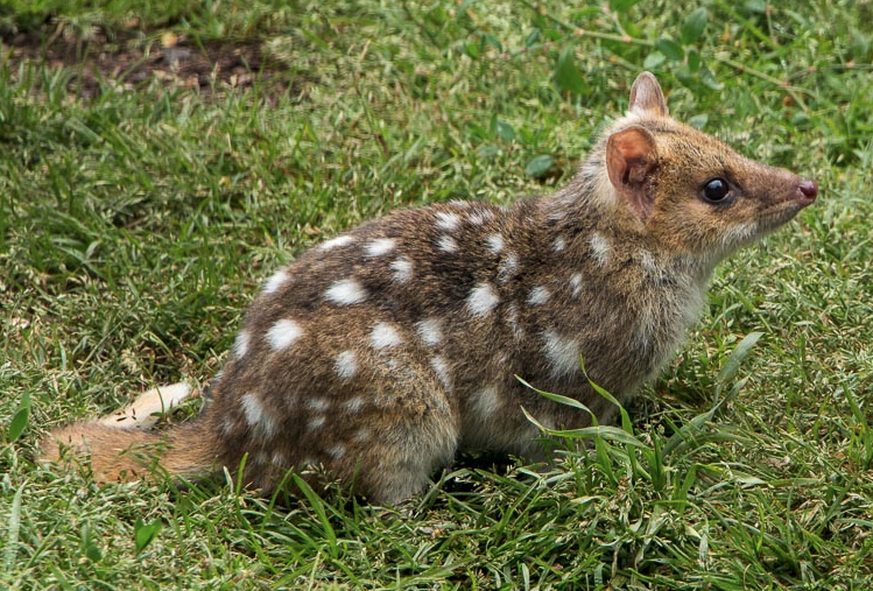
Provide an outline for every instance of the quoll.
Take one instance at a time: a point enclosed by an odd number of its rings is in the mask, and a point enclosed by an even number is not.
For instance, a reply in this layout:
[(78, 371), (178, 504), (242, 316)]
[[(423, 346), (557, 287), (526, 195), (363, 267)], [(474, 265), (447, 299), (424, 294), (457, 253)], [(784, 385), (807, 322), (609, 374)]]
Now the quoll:
[(270, 277), (251, 306), (224, 367), (211, 386), (211, 399), (198, 419), (163, 431), (147, 431), (149, 415), (189, 394), (186, 386), (178, 385), (145, 394), (119, 416), (71, 425), (53, 432), (44, 444), (46, 460), (58, 460), (62, 449), (89, 455), (94, 474), (101, 480), (136, 479), (148, 471), (135, 453), (122, 453), (132, 445), (153, 444), (154, 457), (171, 475), (202, 476), (226, 467), (235, 474), (245, 455), (244, 479), (254, 487), (272, 490), (289, 468), (306, 475), (315, 464), (376, 503), (396, 503), (422, 490), (435, 470), (450, 463), (459, 449), (485, 449), (537, 457), (539, 431), (522, 413), (522, 406), (550, 428), (588, 425), (587, 415), (543, 398), (517, 381), (518, 375), (537, 387), (581, 400), (605, 422), (615, 409), (592, 390), (580, 367), (581, 356), (591, 379), (624, 402), (665, 366), (702, 310), (707, 283), (716, 264), (729, 254), (783, 225), (817, 198), (817, 183), (745, 158), (717, 140), (671, 118), (661, 88), (653, 75), (644, 71), (631, 87), (629, 111), (606, 129), (574, 177), (558, 192), (505, 207), (483, 202), (452, 202), (398, 211), (322, 243)]

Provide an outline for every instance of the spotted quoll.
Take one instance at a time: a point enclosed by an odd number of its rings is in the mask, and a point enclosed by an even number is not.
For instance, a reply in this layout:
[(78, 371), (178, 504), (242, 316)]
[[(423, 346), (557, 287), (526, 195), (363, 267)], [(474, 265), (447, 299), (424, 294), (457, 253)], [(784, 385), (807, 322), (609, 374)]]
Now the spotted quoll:
[(430, 476), (463, 449), (485, 449), (537, 457), (540, 432), (522, 413), (522, 407), (548, 427), (578, 427), (588, 424), (590, 416), (542, 397), (519, 382), (516, 375), (539, 388), (576, 398), (606, 421), (613, 406), (593, 391), (580, 366), (582, 357), (590, 379), (625, 401), (667, 363), (701, 310), (712, 269), (725, 256), (789, 221), (818, 196), (816, 182), (743, 158), (721, 142), (670, 118), (662, 90), (652, 74), (642, 73), (631, 88), (629, 111), (605, 131), (573, 179), (556, 193), (505, 207), (483, 202), (451, 202), (395, 212), (322, 243), (270, 277), (251, 306), (224, 367), (211, 386), (211, 400), (198, 420), (158, 432), (143, 429), (151, 414), (189, 394), (184, 384), (148, 393), (118, 416), (69, 426), (53, 432), (44, 445), (46, 460), (58, 460), (62, 449), (89, 453), (94, 474), (102, 480), (133, 479), (148, 473), (139, 454), (118, 452), (145, 443), (169, 474), (200, 476), (227, 467), (234, 475), (242, 463), (246, 483), (270, 491), (290, 468), (305, 476), (316, 466), (376, 503), (396, 503), (424, 489)]

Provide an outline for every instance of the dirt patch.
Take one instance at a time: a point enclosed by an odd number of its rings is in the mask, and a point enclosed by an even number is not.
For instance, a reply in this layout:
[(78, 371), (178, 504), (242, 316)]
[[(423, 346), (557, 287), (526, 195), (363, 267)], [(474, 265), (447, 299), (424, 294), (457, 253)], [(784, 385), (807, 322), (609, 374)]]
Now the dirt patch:
[(68, 68), (73, 73), (68, 85), (69, 92), (79, 98), (92, 98), (107, 90), (133, 90), (156, 81), (168, 88), (188, 88), (207, 95), (219, 91), (250, 88), (256, 83), (273, 96), (289, 91), (289, 82), (280, 65), (265, 57), (258, 42), (196, 46), (172, 35), (164, 35), (161, 39), (149, 41), (138, 35), (126, 34), (110, 39), (100, 31), (90, 33), (87, 42), (58, 32), (49, 37), (32, 33), (21, 33), (1, 37), (3, 46), (0, 62), (16, 72), (20, 64), (28, 62), (42, 63), (51, 68)]

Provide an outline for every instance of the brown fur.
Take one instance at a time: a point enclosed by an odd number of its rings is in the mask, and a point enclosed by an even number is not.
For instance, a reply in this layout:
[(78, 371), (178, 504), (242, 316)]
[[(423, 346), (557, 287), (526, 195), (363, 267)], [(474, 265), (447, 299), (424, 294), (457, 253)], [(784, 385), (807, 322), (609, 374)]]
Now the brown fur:
[[(748, 160), (716, 140), (669, 118), (665, 99), (654, 77), (644, 72), (633, 86), (630, 112), (607, 130), (576, 176), (558, 193), (505, 208), (486, 203), (450, 203), (396, 212), (313, 249), (273, 277), (251, 307), (230, 358), (212, 386), (212, 398), (200, 420), (160, 435), (118, 431), (86, 423), (64, 428), (51, 436), (80, 450), (86, 440), (95, 474), (109, 480), (141, 476), (138, 464), (119, 452), (131, 445), (164, 444), (159, 463), (172, 474), (200, 474), (225, 465), (233, 472), (247, 454), (245, 478), (252, 485), (270, 489), (284, 470), (319, 466), (377, 502), (397, 502), (422, 489), (433, 471), (450, 462), (458, 449), (487, 449), (537, 456), (539, 431), (522, 415), (522, 406), (548, 427), (589, 425), (589, 416), (546, 400), (517, 382), (516, 375), (541, 388), (577, 398), (605, 421), (615, 410), (589, 386), (577, 363), (582, 354), (591, 379), (625, 401), (665, 365), (702, 309), (707, 281), (716, 263), (733, 251), (781, 225), (816, 198), (814, 182)], [(701, 197), (704, 184), (718, 176), (733, 187), (729, 201), (711, 204)], [(57, 445), (49, 443), (46, 458), (57, 459)]]

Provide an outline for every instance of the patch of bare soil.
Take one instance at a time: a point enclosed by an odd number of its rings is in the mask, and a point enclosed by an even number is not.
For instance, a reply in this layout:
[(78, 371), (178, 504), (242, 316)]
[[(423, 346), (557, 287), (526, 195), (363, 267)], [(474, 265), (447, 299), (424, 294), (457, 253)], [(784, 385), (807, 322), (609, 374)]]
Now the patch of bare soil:
[(288, 83), (280, 65), (264, 57), (259, 43), (227, 44), (212, 43), (205, 46), (196, 46), (167, 33), (159, 40), (147, 41), (132, 34), (117, 36), (111, 39), (99, 31), (91, 33), (87, 42), (61, 32), (48, 37), (32, 33), (21, 33), (0, 37), (2, 48), (0, 63), (11, 66), (13, 73), (22, 62), (44, 63), (50, 68), (68, 67), (74, 74), (68, 85), (70, 92), (79, 98), (91, 98), (108, 89), (134, 90), (155, 80), (167, 88), (187, 88), (206, 94), (219, 90), (250, 88), (256, 82), (274, 96), (288, 91)]

